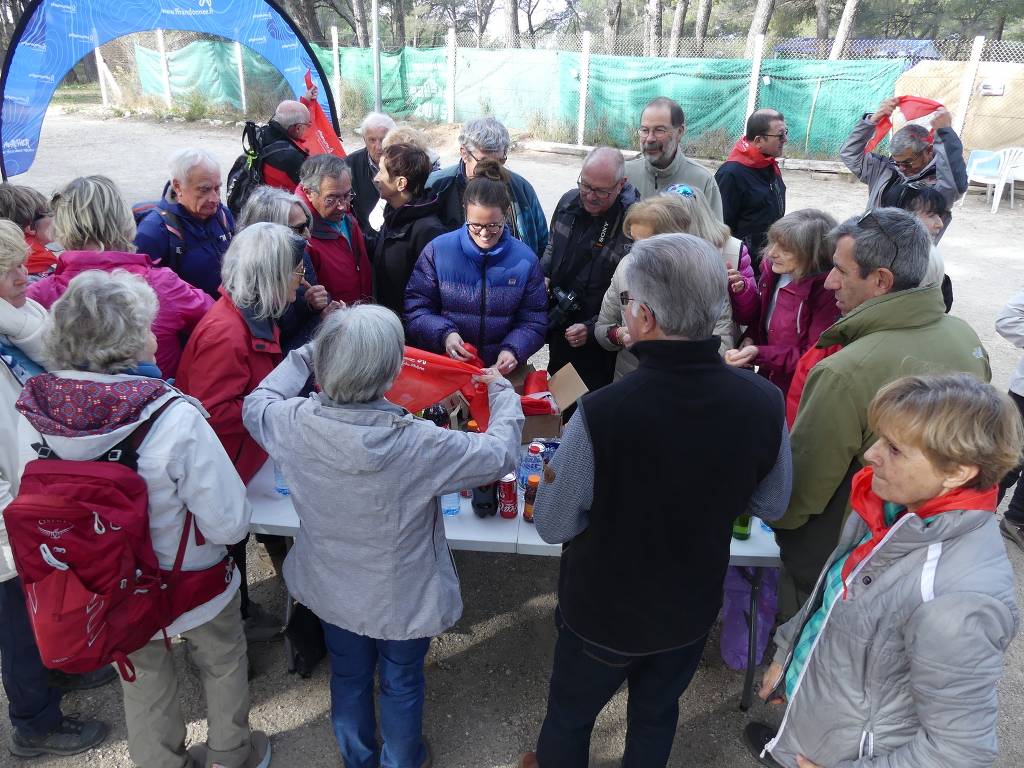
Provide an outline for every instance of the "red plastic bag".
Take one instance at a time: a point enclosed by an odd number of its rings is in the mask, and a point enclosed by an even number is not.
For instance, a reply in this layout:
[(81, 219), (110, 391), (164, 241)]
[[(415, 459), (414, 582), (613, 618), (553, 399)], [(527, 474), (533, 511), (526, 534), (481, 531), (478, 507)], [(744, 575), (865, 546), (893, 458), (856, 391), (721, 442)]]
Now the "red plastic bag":
[[(301, 140), (297, 142), (310, 156), (327, 153), (331, 153), (343, 158), (346, 157), (346, 152), (330, 121), (317, 101), (312, 101), (308, 106), (310, 113), (310, 126)], [(312, 88), (313, 84), (311, 71), (307, 70), (305, 77), (307, 88)]]
[[(898, 108), (907, 120), (914, 120), (929, 114), (944, 106), (941, 103), (924, 97), (908, 96), (900, 96), (898, 100)], [(865, 154), (871, 152), (882, 140), (892, 127), (891, 117), (885, 116), (878, 121), (874, 135), (865, 147)]]
[(461, 390), (466, 391), (467, 386), (475, 390), (471, 377), (480, 372), (481, 366), (407, 346), (404, 352), (402, 368), (392, 387), (386, 394), (387, 399), (411, 412), (419, 411), (443, 400), (454, 392)]

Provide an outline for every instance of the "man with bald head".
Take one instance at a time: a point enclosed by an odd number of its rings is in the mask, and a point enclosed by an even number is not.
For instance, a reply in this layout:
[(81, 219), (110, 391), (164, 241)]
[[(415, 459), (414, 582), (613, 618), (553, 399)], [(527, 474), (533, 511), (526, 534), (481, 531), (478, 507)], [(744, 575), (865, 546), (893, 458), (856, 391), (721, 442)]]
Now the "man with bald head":
[(282, 101), (278, 106), (273, 117), (264, 129), (263, 136), (263, 178), (264, 184), (293, 192), (299, 182), (299, 170), (309, 153), (299, 145), (311, 124), (310, 113), (306, 103), (316, 99), (317, 90), (315, 85), (304, 97), (302, 101), (290, 100)]
[(640, 196), (627, 178), (621, 151), (608, 147), (596, 147), (584, 160), (576, 188), (562, 196), (552, 216), (549, 241), (540, 263), (549, 284), (549, 325), (547, 338), (550, 354), (549, 370), (555, 372), (570, 361), (591, 391), (610, 383), (614, 375), (615, 353), (603, 349), (594, 336), (595, 323), (616, 266), (632, 243), (623, 234), (623, 220), (628, 209)]

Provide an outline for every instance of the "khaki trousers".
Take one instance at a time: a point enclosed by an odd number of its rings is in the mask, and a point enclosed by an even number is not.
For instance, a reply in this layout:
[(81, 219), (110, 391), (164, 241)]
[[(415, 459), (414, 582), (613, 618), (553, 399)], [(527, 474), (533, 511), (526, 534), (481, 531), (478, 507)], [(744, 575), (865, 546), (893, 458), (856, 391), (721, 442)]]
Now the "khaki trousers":
[[(250, 754), (248, 667), (245, 638), (240, 613), (240, 597), (237, 592), (225, 608), (209, 622), (182, 634), (189, 643), (191, 657), (198, 668), (207, 703), (208, 749), (207, 768), (215, 762), (230, 768), (242, 768)], [(161, 638), (128, 655), (138, 675), (135, 683), (122, 682), (129, 751), (132, 761), (140, 768), (188, 768), (191, 764), (185, 749), (186, 726), (179, 705), (177, 677), (172, 657)]]

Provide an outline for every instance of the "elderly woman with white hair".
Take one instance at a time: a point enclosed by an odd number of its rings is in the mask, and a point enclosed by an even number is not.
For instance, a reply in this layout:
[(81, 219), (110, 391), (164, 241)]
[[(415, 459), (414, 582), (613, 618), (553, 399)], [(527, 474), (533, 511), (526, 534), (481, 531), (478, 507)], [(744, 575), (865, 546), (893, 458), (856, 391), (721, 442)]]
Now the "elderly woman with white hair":
[[(25, 417), (20, 426), (19, 442), (26, 446), (42, 435), (52, 452), (66, 461), (91, 461), (121, 446), (136, 429), (148, 424), (149, 430), (137, 448), (137, 473), (146, 483), (151, 542), (161, 569), (173, 571), (180, 545), (184, 542), (182, 569), (168, 590), (171, 619), (165, 635), (186, 638), (204, 690), (208, 711), (207, 742), (185, 749), (186, 724), (179, 706), (177, 677), (163, 632), (127, 656), (136, 673), (136, 681), (122, 683), (129, 752), (135, 765), (147, 768), (179, 768), (193, 763), (253, 768), (270, 764), (270, 745), (264, 733), (250, 731), (246, 644), (239, 618), (239, 581), (223, 545), (237, 540), (248, 528), (250, 511), (243, 486), (200, 407), (148, 373), (157, 345), (151, 328), (157, 309), (157, 295), (142, 279), (122, 270), (107, 272), (89, 270), (76, 277), (52, 310), (52, 325), (45, 337), (44, 350), (55, 371), (28, 379), (16, 406)], [(196, 526), (194, 536), (187, 511)]]
[[(477, 434), (441, 429), (404, 411), (384, 398), (403, 365), (404, 333), (397, 315), (378, 305), (361, 305), (337, 311), (326, 320), (312, 343), (294, 352), (246, 399), (242, 415), (247, 429), (281, 466), (302, 525), (283, 568), (290, 592), (321, 619), (331, 660), (332, 723), (345, 765), (355, 768), (381, 765), (420, 768), (432, 760), (421, 733), (425, 683), (423, 665), (432, 637), (451, 627), (463, 613), (458, 579), (448, 547), (437, 496), (492, 481), (513, 468), (518, 452), (524, 415), (511, 385), (491, 368), (476, 378), (489, 386), (490, 420), (486, 432)], [(374, 672), (380, 673), (381, 748), (375, 739)], [(312, 373), (322, 390), (307, 397), (298, 396)]]
[[(459, 136), (460, 162), (430, 174), (427, 185), (427, 192), (440, 198), (441, 210), (440, 218), (448, 229), (459, 229), (466, 221), (463, 197), (468, 181), (475, 176), (477, 163), (484, 158), (495, 160), (504, 166), (512, 142), (507, 128), (492, 116), (468, 121)], [(508, 169), (512, 206), (506, 221), (513, 235), (530, 247), (539, 259), (544, 253), (549, 239), (547, 220), (533, 187), (526, 179)]]
[(203, 149), (185, 148), (174, 153), (170, 159), (170, 181), (165, 185), (163, 195), (139, 224), (135, 240), (138, 250), (173, 270), (187, 282), (203, 290), (216, 300), (218, 294), (221, 262), (236, 229), (231, 212), (220, 200), (222, 177), (219, 163), (211, 153)]
[(111, 271), (122, 269), (142, 277), (158, 295), (159, 303), (152, 330), (157, 339), (156, 368), (153, 375), (171, 378), (175, 377), (182, 352), (183, 339), (190, 334), (214, 302), (203, 291), (186, 282), (165, 265), (157, 266), (147, 253), (137, 252), (132, 240), (137, 231), (131, 210), (113, 181), (102, 175), (75, 178), (55, 195), (52, 201), (55, 237), (65, 249), (59, 256), (55, 272), (29, 286), (27, 296), (48, 308), (61, 296), (75, 276), (87, 270)]

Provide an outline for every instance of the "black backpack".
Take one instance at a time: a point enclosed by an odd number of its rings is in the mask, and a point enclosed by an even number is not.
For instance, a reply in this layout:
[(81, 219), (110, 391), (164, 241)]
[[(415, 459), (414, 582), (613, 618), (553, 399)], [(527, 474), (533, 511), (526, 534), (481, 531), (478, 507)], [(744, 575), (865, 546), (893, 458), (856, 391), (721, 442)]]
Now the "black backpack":
[[(253, 189), (263, 184), (263, 166), (267, 158), (286, 150), (289, 145), (285, 142), (275, 142), (270, 145), (265, 145), (264, 140), (266, 126), (260, 126), (252, 121), (246, 121), (242, 134), (243, 154), (238, 157), (228, 173), (226, 185), (226, 203), (233, 215), (238, 216)], [(272, 144), (281, 144), (277, 148)]]

